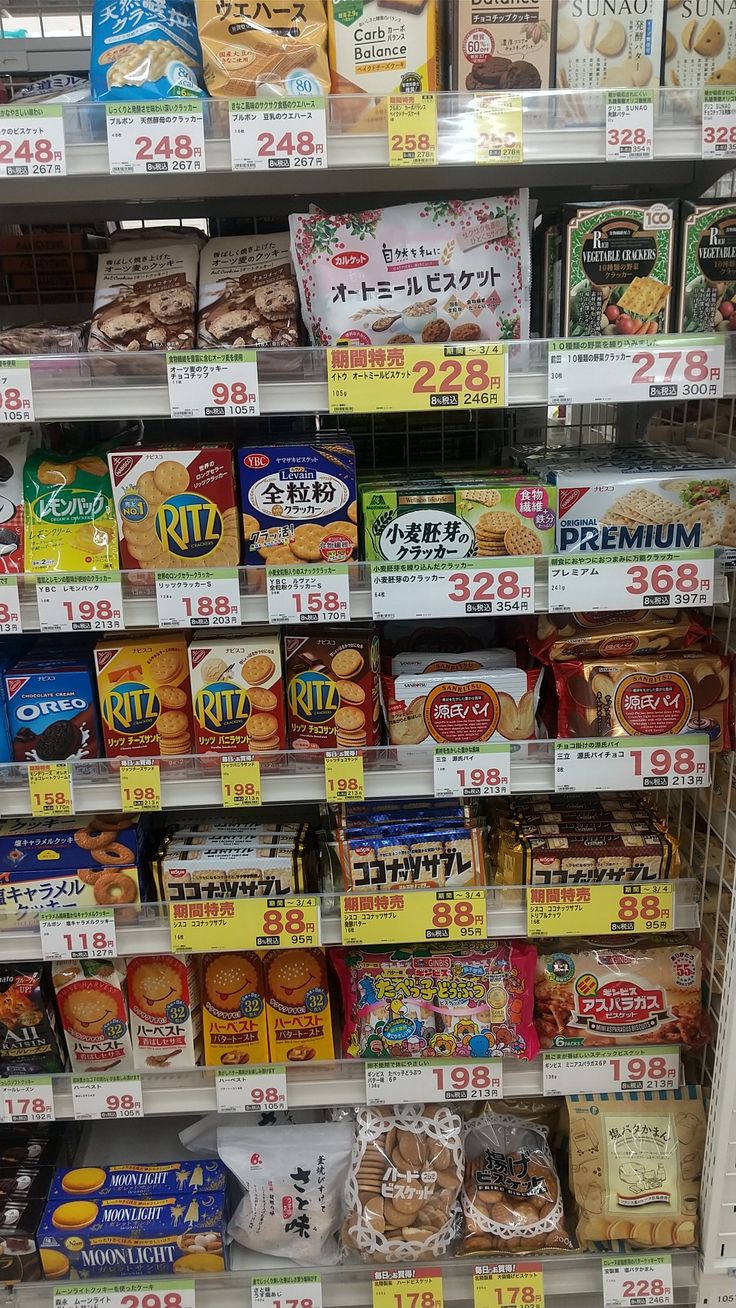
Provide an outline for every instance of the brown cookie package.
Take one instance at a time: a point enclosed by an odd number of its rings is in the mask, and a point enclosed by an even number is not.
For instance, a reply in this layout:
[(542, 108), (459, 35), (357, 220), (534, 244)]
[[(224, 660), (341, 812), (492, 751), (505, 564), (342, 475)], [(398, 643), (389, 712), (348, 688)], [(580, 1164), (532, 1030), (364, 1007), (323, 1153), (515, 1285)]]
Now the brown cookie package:
[(194, 346), (198, 248), (197, 243), (160, 246), (132, 242), (119, 244), (110, 252), (99, 257), (94, 307), (88, 347), (89, 351), (113, 351), (188, 350)]
[(339, 628), (323, 629), (308, 633), (287, 631), (285, 635), (286, 683), (288, 727), (291, 745), (295, 750), (360, 748), (380, 744), (382, 740), (379, 692), (379, 645), (375, 628), (344, 625)]
[(554, 85), (555, 28), (556, 6), (552, 0), (517, 0), (512, 7), (504, 0), (457, 0), (452, 6), (453, 36), (454, 84), (456, 88), (475, 92), (540, 90)]

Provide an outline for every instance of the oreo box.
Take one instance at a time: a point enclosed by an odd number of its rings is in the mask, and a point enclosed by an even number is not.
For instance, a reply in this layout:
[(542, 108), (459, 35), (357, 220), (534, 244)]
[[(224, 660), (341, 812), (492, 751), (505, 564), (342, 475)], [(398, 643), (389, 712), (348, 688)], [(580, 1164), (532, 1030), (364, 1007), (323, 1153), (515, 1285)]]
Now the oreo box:
[(85, 661), (33, 660), (29, 657), (13, 664), (4, 674), (4, 682), (13, 760), (20, 762), (41, 762), (100, 757), (98, 720), (91, 669)]
[(357, 512), (355, 450), (350, 440), (315, 442), (316, 443), (248, 446), (239, 449), (237, 457), (246, 563), (286, 565), (303, 563), (346, 562), (357, 555)]

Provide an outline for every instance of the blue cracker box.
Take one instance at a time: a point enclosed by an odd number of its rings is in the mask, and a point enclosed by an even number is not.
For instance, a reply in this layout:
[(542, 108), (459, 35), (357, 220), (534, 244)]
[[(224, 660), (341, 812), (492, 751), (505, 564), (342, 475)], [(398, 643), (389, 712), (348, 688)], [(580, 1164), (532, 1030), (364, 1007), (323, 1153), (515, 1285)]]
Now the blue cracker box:
[(38, 1229), (37, 1242), (46, 1280), (99, 1280), (105, 1276), (200, 1275), (221, 1273), (227, 1269), (226, 1227), (227, 1223), (227, 1198), (225, 1189), (211, 1192), (188, 1192), (162, 1197), (50, 1198)]
[(83, 661), (42, 660), (25, 657), (6, 670), (3, 677), (14, 762), (41, 762), (96, 758), (100, 756), (98, 723), (93, 675), (90, 665)]
[(67, 818), (47, 819), (42, 823), (24, 818), (0, 820), (0, 873), (19, 870), (23, 875), (33, 872), (45, 873), (62, 871), (95, 870), (136, 866), (140, 858), (144, 824), (132, 816), (116, 819), (108, 815), (99, 819), (92, 817), (86, 822)]
[(242, 447), (238, 452), (238, 463), (246, 563), (284, 565), (304, 563), (344, 562), (356, 557), (358, 540), (355, 450), (350, 440), (316, 442), (308, 445), (290, 443)]
[(226, 1190), (228, 1173), (220, 1159), (186, 1159), (159, 1163), (108, 1164), (103, 1166), (79, 1166), (57, 1170), (46, 1192), (49, 1202), (77, 1198), (97, 1200), (132, 1195), (154, 1199)]

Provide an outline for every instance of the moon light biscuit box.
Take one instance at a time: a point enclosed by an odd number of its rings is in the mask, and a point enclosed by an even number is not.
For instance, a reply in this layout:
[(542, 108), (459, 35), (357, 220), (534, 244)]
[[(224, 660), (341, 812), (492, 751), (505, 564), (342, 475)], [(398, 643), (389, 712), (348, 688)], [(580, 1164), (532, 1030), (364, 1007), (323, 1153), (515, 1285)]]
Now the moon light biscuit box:
[(307, 445), (249, 446), (238, 449), (238, 462), (246, 563), (289, 565), (298, 563), (343, 562), (355, 557), (358, 541), (355, 454), (351, 441), (342, 440)]
[(195, 729), (195, 752), (200, 753), (240, 753), (276, 751), (286, 749), (286, 742), (280, 640), (271, 630), (238, 639), (225, 638), (194, 641), (188, 646)]
[(106, 757), (161, 757), (190, 754), (192, 750), (192, 724), (186, 641), (183, 636), (161, 636), (140, 640), (109, 639), (99, 642), (95, 649), (95, 660)]

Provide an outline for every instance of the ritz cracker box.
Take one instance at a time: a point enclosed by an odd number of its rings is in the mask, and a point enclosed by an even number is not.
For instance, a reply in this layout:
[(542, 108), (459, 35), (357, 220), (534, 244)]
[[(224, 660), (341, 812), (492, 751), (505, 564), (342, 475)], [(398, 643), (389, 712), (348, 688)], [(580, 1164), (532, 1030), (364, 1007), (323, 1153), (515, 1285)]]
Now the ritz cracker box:
[(183, 635), (159, 635), (140, 640), (115, 638), (99, 641), (95, 649), (95, 662), (106, 757), (165, 757), (173, 755), (189, 755), (192, 751), (193, 730), (186, 641)]
[(287, 631), (285, 638), (287, 713), (290, 740), (293, 748), (300, 751), (329, 748), (357, 748), (381, 744), (379, 684), (379, 643), (375, 629), (344, 626), (340, 632), (329, 630), (302, 632)]

